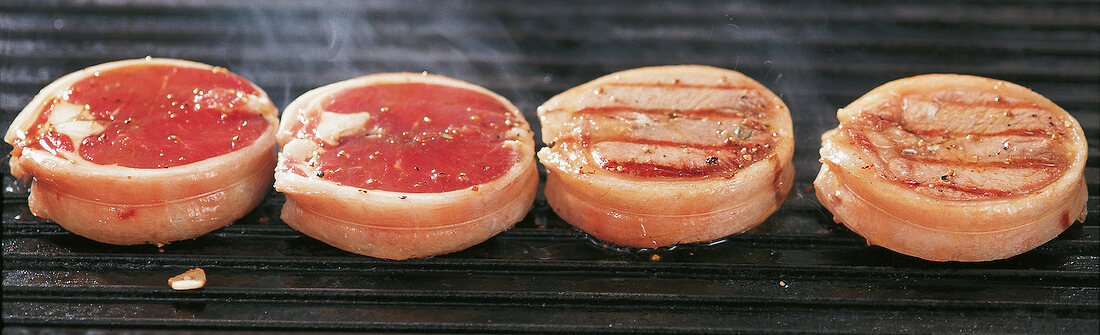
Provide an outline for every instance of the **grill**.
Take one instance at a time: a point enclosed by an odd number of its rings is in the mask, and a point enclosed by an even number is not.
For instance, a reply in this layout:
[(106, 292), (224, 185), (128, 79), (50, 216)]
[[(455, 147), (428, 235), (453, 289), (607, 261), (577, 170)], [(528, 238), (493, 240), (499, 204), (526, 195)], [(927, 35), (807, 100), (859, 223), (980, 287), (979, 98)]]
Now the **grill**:
[[(442, 333), (779, 333), (1096, 333), (1100, 328), (1100, 205), (1100, 4), (1090, 1), (968, 0), (928, 3), (916, 0), (825, 2), (795, 0), (667, 3), (659, 1), (408, 2), (304, 1), (239, 2), (205, 1), (13, 1), (0, 2), (0, 110), (5, 127), (40, 88), (66, 73), (105, 61), (151, 56), (183, 58), (226, 67), (264, 87), (280, 107), (310, 88), (372, 72), (427, 71), (478, 83), (511, 99), (538, 130), (535, 106), (554, 94), (610, 72), (647, 65), (698, 63), (736, 69), (766, 84), (789, 104), (794, 119), (796, 184), (786, 203), (759, 228), (712, 243), (629, 251), (605, 246), (567, 225), (539, 198), (525, 220), (491, 240), (459, 253), (419, 260), (386, 261), (343, 252), (291, 230), (277, 217), (284, 198), (273, 192), (259, 208), (233, 224), (202, 237), (165, 246), (111, 246), (81, 238), (28, 213), (27, 188), (3, 167), (3, 333), (70, 332), (126, 333), (255, 330), (269, 332), (364, 331)], [(877, 85), (905, 76), (940, 72), (964, 73), (1010, 80), (1046, 95), (1079, 119), (1089, 140), (1087, 219), (1036, 250), (1005, 260), (972, 264), (926, 262), (871, 246), (831, 218), (812, 195), (821, 132), (836, 125), (835, 111)], [(167, 278), (193, 267), (205, 268), (210, 279), (203, 290), (176, 292), (166, 285)]]

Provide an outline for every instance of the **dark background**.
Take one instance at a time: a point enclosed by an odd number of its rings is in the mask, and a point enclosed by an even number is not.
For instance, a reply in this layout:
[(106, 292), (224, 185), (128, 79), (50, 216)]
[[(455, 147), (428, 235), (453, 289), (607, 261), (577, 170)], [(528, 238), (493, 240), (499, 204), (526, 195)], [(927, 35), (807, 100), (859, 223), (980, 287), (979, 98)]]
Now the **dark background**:
[[(105, 245), (82, 238), (28, 214), (25, 187), (3, 170), (3, 333), (170, 330), (355, 331), (460, 333), (799, 332), (830, 333), (1096, 333), (1100, 328), (1100, 212), (1100, 3), (1093, 1), (761, 1), (450, 1), (428, 2), (386, 1), (49, 1), (5, 0), (0, 5), (0, 124), (7, 125), (38, 90), (66, 73), (104, 62), (145, 56), (183, 58), (225, 67), (262, 86), (280, 108), (308, 89), (365, 74), (400, 71), (437, 73), (482, 85), (512, 100), (538, 131), (534, 108), (554, 94), (611, 72), (650, 65), (705, 64), (738, 70), (768, 86), (786, 101), (794, 118), (796, 184), (786, 204), (760, 227), (715, 243), (654, 250), (611, 249), (564, 224), (540, 199), (526, 219), (513, 229), (467, 251), (423, 260), (392, 262), (343, 252), (293, 231), (277, 219), (283, 198), (276, 193), (246, 218), (209, 235), (163, 247)], [(1088, 221), (1075, 224), (1052, 242), (1008, 260), (972, 264), (926, 262), (871, 246), (832, 219), (815, 199), (810, 184), (816, 174), (820, 133), (836, 125), (835, 110), (889, 80), (925, 73), (963, 73), (1013, 81), (1045, 95), (1078, 118), (1089, 140)], [(166, 285), (167, 278), (193, 267), (203, 267), (210, 277), (205, 289), (175, 293)]]

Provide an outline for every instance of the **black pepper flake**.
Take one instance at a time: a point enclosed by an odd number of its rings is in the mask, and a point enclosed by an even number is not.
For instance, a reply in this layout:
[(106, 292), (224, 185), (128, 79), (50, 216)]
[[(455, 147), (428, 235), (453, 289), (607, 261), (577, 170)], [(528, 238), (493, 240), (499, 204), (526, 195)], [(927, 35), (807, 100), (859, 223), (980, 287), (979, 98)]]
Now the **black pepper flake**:
[(712, 156), (708, 158), (707, 157), (706, 162), (708, 164), (714, 164), (718, 163), (718, 157), (714, 156)]
[(414, 167), (414, 170), (418, 171), (421, 169), (418, 167)]
[(408, 197), (404, 195), (403, 195), (398, 198), (402, 199), (406, 199)]
[(319, 171), (321, 170), (317, 171), (316, 176), (319, 177), (324, 177), (325, 175), (324, 171)]

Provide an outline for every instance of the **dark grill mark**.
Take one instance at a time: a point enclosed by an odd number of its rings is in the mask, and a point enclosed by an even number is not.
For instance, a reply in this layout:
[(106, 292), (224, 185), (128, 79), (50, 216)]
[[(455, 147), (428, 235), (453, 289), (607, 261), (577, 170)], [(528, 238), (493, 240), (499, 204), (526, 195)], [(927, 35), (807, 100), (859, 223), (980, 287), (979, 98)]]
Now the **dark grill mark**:
[(651, 163), (609, 161), (601, 166), (604, 170), (615, 171), (620, 170), (624, 172), (633, 175), (643, 177), (697, 177), (707, 175), (717, 170), (716, 165), (707, 165), (688, 167), (676, 167)]
[(1013, 194), (1013, 192), (1004, 190), (980, 188), (973, 186), (964, 186), (951, 183), (922, 183), (918, 181), (910, 180), (904, 180), (900, 183), (913, 188), (925, 187), (944, 190), (950, 190), (980, 197), (1005, 197)]
[[(900, 101), (896, 100), (880, 104), (875, 109), (861, 112), (853, 123), (845, 124), (840, 134), (848, 139), (859, 148), (880, 157), (886, 151), (891, 151), (899, 157), (918, 164), (937, 164), (956, 168), (976, 170), (987, 169), (1027, 169), (1057, 172), (1066, 164), (1064, 156), (1053, 157), (1036, 155), (1025, 156), (1021, 155), (992, 157), (984, 155), (969, 160), (967, 154), (957, 159), (947, 159), (903, 152), (910, 146), (896, 144), (887, 148), (877, 146), (867, 137), (866, 132), (883, 132), (891, 128), (900, 127), (905, 131), (922, 139), (937, 138), (1000, 137), (1014, 136), (1029, 137), (1049, 137), (1062, 131), (1053, 123), (1049, 123), (1049, 127), (1024, 129), (1007, 128), (999, 131), (979, 132), (961, 132), (944, 129), (910, 129), (897, 118), (902, 113)], [(898, 179), (887, 172), (884, 166), (878, 166), (886, 179), (895, 181), (913, 188), (927, 187), (943, 191), (949, 190), (982, 197), (1002, 197), (1014, 194), (1019, 191), (988, 189), (945, 182), (939, 178), (923, 183), (919, 181)], [(1026, 116), (1039, 117), (1033, 113), (1012, 113), (1010, 109), (1030, 108), (1039, 109), (1038, 105), (1031, 102), (1009, 102), (1002, 100), (973, 104), (950, 100), (936, 100), (935, 104), (971, 107), (1004, 109), (1008, 119), (1017, 116)], [(938, 150), (955, 150), (946, 147)], [(879, 157), (878, 164), (885, 164)]]
[(623, 138), (621, 139), (608, 139), (600, 142), (619, 142), (657, 146), (685, 148), (692, 148), (710, 151), (733, 150), (738, 150), (742, 148), (759, 148), (758, 151), (763, 149), (761, 144), (749, 142), (733, 142), (726, 144), (713, 144), (691, 143), (683, 143), (671, 141)]
[(601, 166), (608, 171), (626, 173), (637, 176), (648, 177), (686, 177), (701, 176), (722, 171), (736, 172), (744, 167), (769, 156), (771, 151), (762, 144), (747, 142), (734, 142), (726, 144), (712, 144), (682, 143), (670, 141), (647, 140), (641, 139), (610, 139), (601, 142), (615, 142), (640, 144), (658, 147), (689, 148), (701, 150), (703, 155), (710, 156), (699, 164), (688, 167), (671, 166), (650, 162), (624, 161), (609, 160)]
[[(618, 113), (636, 113), (653, 116), (655, 120), (696, 119), (708, 119), (727, 123), (719, 126), (716, 130), (723, 129), (729, 132), (728, 140), (716, 144), (684, 143), (668, 141), (632, 138), (628, 136), (602, 139), (598, 142), (617, 142), (646, 145), (656, 147), (690, 148), (699, 150), (709, 158), (692, 167), (671, 166), (654, 163), (609, 160), (600, 166), (609, 171), (647, 177), (698, 177), (721, 171), (735, 172), (747, 165), (770, 156), (771, 151), (769, 146), (753, 141), (753, 132), (739, 133), (739, 129), (758, 129), (757, 141), (772, 142), (764, 130), (770, 127), (756, 118), (762, 117), (772, 109), (762, 103), (748, 102), (739, 105), (684, 110), (667, 108), (641, 108), (629, 106), (615, 106), (585, 107), (572, 112), (573, 118), (585, 115), (606, 115)], [(602, 86), (649, 87), (677, 89), (683, 88), (734, 90), (746, 90), (741, 99), (750, 97), (763, 99), (756, 88), (736, 85), (709, 85), (685, 84), (677, 82), (673, 83), (609, 83)], [(565, 142), (579, 143), (585, 149), (594, 144), (588, 134), (566, 138), (559, 138), (554, 141), (555, 147)]]

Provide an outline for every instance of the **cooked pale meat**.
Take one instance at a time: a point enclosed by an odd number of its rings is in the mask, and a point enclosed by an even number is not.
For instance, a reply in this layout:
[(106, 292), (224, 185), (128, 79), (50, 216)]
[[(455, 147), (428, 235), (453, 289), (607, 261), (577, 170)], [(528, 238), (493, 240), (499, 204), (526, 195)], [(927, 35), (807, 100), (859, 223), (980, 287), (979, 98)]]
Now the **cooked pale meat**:
[(275, 188), (288, 196), (281, 216), (288, 225), (322, 241), (345, 250), (374, 257), (393, 259), (419, 258), (458, 251), (484, 241), (522, 219), (533, 202), (538, 183), (533, 154), (533, 134), (520, 112), (508, 100), (478, 86), (445, 77), (422, 74), (395, 73), (370, 75), (321, 87), (299, 97), (287, 107), (278, 139), (283, 146), (275, 176)]
[(820, 201), (835, 214), (835, 218), (875, 244), (906, 254), (935, 261), (982, 261), (1011, 257), (1045, 243), (1085, 215), (1086, 186), (1082, 175), (1088, 148), (1080, 126), (1068, 113), (1040, 95), (1012, 83), (980, 77), (941, 74), (911, 77), (882, 85), (838, 112), (840, 126), (823, 135), (822, 169), (815, 183)]
[(263, 91), (245, 79), (220, 68), (188, 61), (149, 58), (102, 64), (67, 75), (44, 88), (18, 116), (9, 129), (4, 140), (13, 145), (11, 164), (12, 174), (30, 183), (29, 207), (34, 215), (55, 221), (68, 230), (91, 239), (112, 244), (160, 244), (200, 236), (240, 218), (257, 205), (270, 189), (276, 156), (275, 134), (278, 127), (277, 110)]
[(754, 227), (768, 217), (783, 201), (791, 186), (793, 149), (790, 117), (786, 105), (765, 87), (738, 72), (706, 66), (663, 66), (629, 70), (608, 75), (569, 90), (550, 99), (538, 109), (547, 146), (539, 152), (539, 158), (549, 171), (545, 194), (551, 206), (567, 222), (605, 241), (620, 245), (649, 248), (716, 239)]

